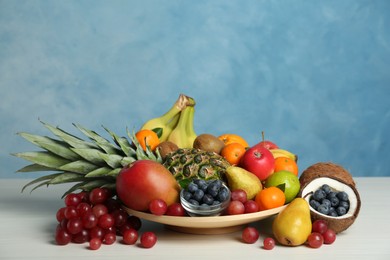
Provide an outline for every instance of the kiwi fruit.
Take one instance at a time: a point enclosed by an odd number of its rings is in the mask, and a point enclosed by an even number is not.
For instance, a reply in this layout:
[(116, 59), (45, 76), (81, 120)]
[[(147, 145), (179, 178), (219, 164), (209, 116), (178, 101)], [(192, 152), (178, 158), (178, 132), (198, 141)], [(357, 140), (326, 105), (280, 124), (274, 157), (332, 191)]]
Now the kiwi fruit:
[(210, 152), (214, 152), (218, 154), (220, 154), (221, 150), (225, 146), (224, 142), (217, 137), (211, 134), (204, 133), (197, 136), (198, 137), (194, 140), (193, 147), (194, 148), (199, 149)]
[(165, 158), (168, 154), (173, 152), (179, 149), (179, 147), (174, 143), (170, 141), (162, 141), (156, 148), (156, 149), (160, 154), (162, 158), (162, 159), (166, 159)]

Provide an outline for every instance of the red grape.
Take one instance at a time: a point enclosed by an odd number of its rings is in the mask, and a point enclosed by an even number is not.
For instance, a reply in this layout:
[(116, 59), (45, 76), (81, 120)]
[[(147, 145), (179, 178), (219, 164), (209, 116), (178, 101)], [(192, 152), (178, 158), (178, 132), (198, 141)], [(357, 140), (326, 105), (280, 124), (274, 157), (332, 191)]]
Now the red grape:
[(325, 232), (328, 228), (327, 223), (323, 220), (315, 220), (312, 225), (312, 232), (316, 232), (322, 234), (326, 233)]
[(89, 199), (90, 203), (94, 205), (103, 203), (110, 197), (110, 193), (108, 189), (104, 188), (94, 188), (89, 194)]
[(104, 229), (107, 229), (114, 226), (114, 217), (110, 214), (108, 213), (101, 216), (100, 217), (98, 221), (98, 225)]
[(116, 227), (120, 227), (125, 224), (127, 219), (128, 215), (124, 210), (118, 209), (112, 213), (112, 214), (114, 218), (115, 224)]
[(66, 206), (77, 206), (80, 202), (81, 204), (81, 199), (78, 195), (73, 193), (70, 193), (66, 195), (64, 201)]
[(252, 213), (257, 212), (259, 211), (259, 207), (257, 203), (253, 200), (249, 200), (244, 203), (245, 210), (244, 213)]
[(324, 242), (323, 236), (321, 234), (317, 232), (312, 232), (308, 237), (307, 241), (309, 246), (313, 248), (317, 248), (321, 247)]
[(181, 203), (173, 203), (172, 205), (168, 206), (167, 212), (165, 214), (169, 216), (185, 216), (186, 214), (186, 213)]
[(336, 239), (336, 235), (335, 231), (334, 231), (331, 229), (327, 229), (323, 235), (325, 245), (326, 244), (332, 244)]
[(240, 189), (236, 189), (231, 192), (231, 200), (234, 201), (239, 201), (243, 203), (245, 203), (247, 200), (247, 194), (244, 190)]
[(69, 219), (67, 223), (67, 230), (69, 233), (74, 235), (75, 234), (80, 233), (83, 228), (83, 224), (81, 220), (82, 219), (76, 218), (71, 218), (73, 219)]
[(74, 206), (67, 206), (64, 211), (64, 214), (65, 218), (69, 220), (69, 219), (78, 217), (78, 213), (76, 207)]
[(157, 240), (157, 235), (156, 237), (155, 233), (149, 231), (142, 234), (140, 239), (141, 245), (145, 248), (150, 248), (154, 246), (156, 244)]
[(86, 229), (82, 229), (80, 232), (72, 236), (72, 242), (82, 244), (80, 243), (84, 243), (88, 241), (89, 241), (90, 235), (89, 236), (89, 231)]
[(89, 242), (89, 248), (92, 250), (96, 250), (100, 248), (102, 244), (102, 241), (98, 238), (92, 238)]
[(103, 239), (105, 234), (104, 230), (100, 227), (98, 226), (96, 226), (90, 229), (90, 236), (91, 240), (92, 238), (96, 238)]
[(65, 219), (65, 214), (64, 214), (66, 207), (63, 207), (59, 209), (56, 214), (56, 218), (59, 223), (64, 219)]
[(109, 232), (105, 234), (104, 237), (103, 242), (108, 245), (109, 245), (113, 244), (116, 240), (116, 234), (111, 232)]
[(259, 233), (257, 229), (253, 227), (247, 227), (243, 230), (242, 235), (242, 240), (246, 243), (251, 244), (255, 243), (258, 239), (259, 237)]
[(71, 236), (66, 230), (62, 228), (58, 228), (55, 234), (55, 240), (58, 245), (65, 245), (71, 242)]
[(137, 230), (133, 229), (134, 228), (130, 228), (126, 230), (125, 230), (123, 234), (123, 242), (126, 244), (131, 245), (135, 244), (138, 239), (138, 234)]
[(168, 207), (165, 201), (161, 199), (155, 199), (151, 201), (149, 205), (149, 209), (151, 213), (158, 216), (163, 215), (166, 213)]
[(227, 213), (230, 215), (234, 215), (243, 214), (245, 212), (245, 208), (244, 204), (240, 201), (236, 200), (235, 201), (231, 201), (229, 205), (228, 204)]
[(82, 217), (82, 220), (84, 228), (90, 229), (94, 227), (98, 224), (98, 217), (97, 217), (91, 212), (86, 214)]
[(97, 205), (93, 206), (92, 210), (96, 217), (98, 217), (98, 218), (103, 215), (108, 213), (108, 211), (107, 207), (103, 204), (95, 204)]
[(79, 203), (76, 207), (77, 211), (79, 216), (82, 217), (86, 214), (92, 212), (92, 209), (90, 205), (89, 204), (85, 202), (83, 202)]
[(268, 237), (264, 239), (263, 244), (263, 248), (267, 250), (272, 250), (275, 246), (275, 240), (273, 239), (274, 238)]

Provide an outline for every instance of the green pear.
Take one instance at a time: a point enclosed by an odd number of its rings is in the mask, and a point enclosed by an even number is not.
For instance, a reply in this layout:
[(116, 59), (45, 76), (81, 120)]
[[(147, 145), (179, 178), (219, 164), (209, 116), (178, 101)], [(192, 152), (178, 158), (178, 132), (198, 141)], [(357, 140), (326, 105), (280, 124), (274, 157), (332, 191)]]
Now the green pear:
[(262, 189), (262, 185), (258, 177), (252, 173), (240, 167), (236, 166), (231, 166), (227, 168), (225, 175), (227, 179), (228, 183), (228, 187), (233, 191), (237, 189), (241, 189), (245, 191), (247, 195), (247, 199), (249, 200), (254, 198)]
[(311, 220), (309, 204), (305, 199), (301, 198), (295, 198), (292, 202), (277, 215), (273, 222), (272, 228), (274, 236), (280, 244), (288, 246), (297, 246), (305, 243), (312, 230), (312, 224)]

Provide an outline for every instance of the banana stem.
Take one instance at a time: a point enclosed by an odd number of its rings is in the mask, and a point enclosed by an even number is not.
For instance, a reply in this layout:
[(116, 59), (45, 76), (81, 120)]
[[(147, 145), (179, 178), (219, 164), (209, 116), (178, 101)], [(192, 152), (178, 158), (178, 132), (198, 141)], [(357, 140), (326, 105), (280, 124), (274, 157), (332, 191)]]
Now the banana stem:
[(192, 98), (183, 94), (180, 94), (174, 105), (172, 106), (170, 110), (160, 117), (162, 122), (165, 124), (166, 124), (170, 123), (171, 119), (173, 120), (176, 115), (182, 111), (184, 111), (187, 106), (194, 106), (195, 104), (195, 100)]

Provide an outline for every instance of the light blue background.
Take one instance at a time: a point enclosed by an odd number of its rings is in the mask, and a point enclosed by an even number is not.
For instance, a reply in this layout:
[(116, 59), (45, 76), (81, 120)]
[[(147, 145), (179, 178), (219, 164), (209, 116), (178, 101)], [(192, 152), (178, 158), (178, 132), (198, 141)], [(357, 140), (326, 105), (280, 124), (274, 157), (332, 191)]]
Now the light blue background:
[(299, 155), (299, 166), (301, 170), (318, 161), (331, 161), (341, 164), (356, 176), (389, 176), (390, 143), (390, 0), (342, 0), (318, 1), (312, 0), (240, 1), (75, 1), (0, 0), (0, 121), (1, 125), (0, 146), (0, 178), (35, 177), (40, 174), (23, 174), (14, 172), (28, 163), (24, 160), (13, 157), (9, 153), (36, 150), (33, 146), (14, 133), (22, 131), (45, 135), (51, 134), (39, 123), (39, 119), (79, 135), (71, 123), (79, 123), (104, 135), (103, 125), (124, 136), (126, 128), (140, 127), (143, 122), (166, 111), (182, 92), (196, 99), (195, 129), (198, 134), (207, 132), (217, 135), (230, 132), (244, 136), (251, 145), (261, 140), (261, 131), (265, 131), (266, 138)]

